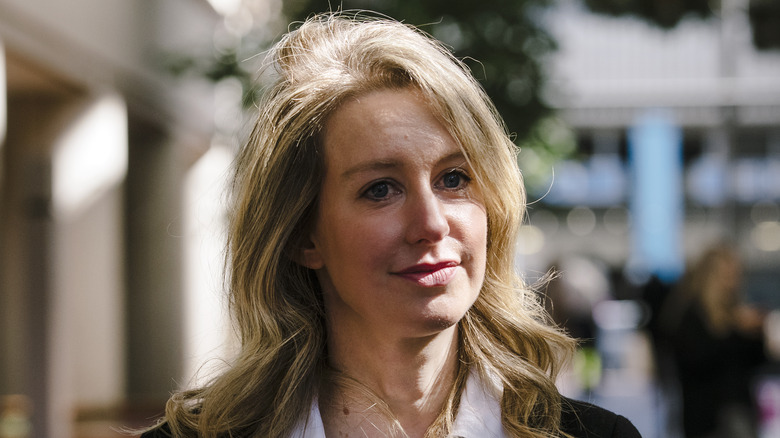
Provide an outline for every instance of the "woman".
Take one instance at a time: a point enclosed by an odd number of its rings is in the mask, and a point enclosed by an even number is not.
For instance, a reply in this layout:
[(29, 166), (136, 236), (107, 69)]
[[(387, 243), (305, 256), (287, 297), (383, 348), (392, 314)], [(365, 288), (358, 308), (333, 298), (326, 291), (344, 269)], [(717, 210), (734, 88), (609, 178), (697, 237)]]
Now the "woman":
[(763, 312), (743, 302), (739, 292), (742, 278), (742, 265), (737, 249), (725, 244), (718, 244), (707, 249), (687, 270), (680, 283), (666, 301), (662, 315), (663, 345), (672, 355), (682, 395), (682, 417), (685, 436), (690, 438), (711, 437), (756, 436), (757, 413), (751, 395), (751, 384), (760, 366), (768, 361), (764, 354), (763, 329), (765, 316)]
[(561, 398), (553, 381), (573, 341), (547, 325), (534, 293), (513, 272), (515, 237), (524, 213), (524, 192), (511, 143), (490, 101), (462, 64), (435, 41), (412, 28), (394, 21), (331, 14), (313, 17), (282, 39), (270, 54), (278, 78), (266, 95), (253, 134), (238, 158), (234, 187), (235, 203), (229, 235), (230, 300), (242, 347), (231, 367), (205, 387), (175, 395), (168, 403), (164, 425), (145, 436), (274, 437), (406, 436), (411, 437), (473, 436), (639, 436), (627, 420), (595, 407)]

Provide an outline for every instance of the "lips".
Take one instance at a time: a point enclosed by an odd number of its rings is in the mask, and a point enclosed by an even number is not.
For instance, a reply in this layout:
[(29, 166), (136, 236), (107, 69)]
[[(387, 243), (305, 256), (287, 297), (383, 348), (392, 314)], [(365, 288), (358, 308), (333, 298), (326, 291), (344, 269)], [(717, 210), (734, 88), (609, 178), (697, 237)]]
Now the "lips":
[(455, 275), (459, 263), (452, 261), (448, 261), (432, 264), (420, 264), (409, 267), (396, 273), (401, 277), (404, 278), (424, 287), (437, 287), (447, 285)]

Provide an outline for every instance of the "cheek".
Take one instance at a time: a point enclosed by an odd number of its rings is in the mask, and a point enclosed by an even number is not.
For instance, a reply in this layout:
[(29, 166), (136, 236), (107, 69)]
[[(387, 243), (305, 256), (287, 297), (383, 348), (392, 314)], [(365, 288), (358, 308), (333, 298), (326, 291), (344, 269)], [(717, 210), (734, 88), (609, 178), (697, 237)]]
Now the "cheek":
[(481, 283), (483, 279), (486, 265), (488, 230), (486, 213), (484, 209), (481, 205), (473, 205), (461, 218), (461, 226), (463, 231), (462, 242), (471, 256), (472, 260), (473, 278)]
[(466, 237), (475, 250), (480, 249), (483, 254), (486, 250), (487, 242), (487, 217), (486, 212), (483, 206), (477, 204), (470, 207), (467, 213), (464, 217), (464, 224)]
[(399, 234), (399, 221), (381, 215), (361, 214), (347, 214), (343, 211), (332, 211), (326, 218), (322, 218), (318, 230), (319, 244), (327, 266), (330, 270), (341, 270), (362, 269), (374, 266), (383, 261), (388, 255), (394, 253)]

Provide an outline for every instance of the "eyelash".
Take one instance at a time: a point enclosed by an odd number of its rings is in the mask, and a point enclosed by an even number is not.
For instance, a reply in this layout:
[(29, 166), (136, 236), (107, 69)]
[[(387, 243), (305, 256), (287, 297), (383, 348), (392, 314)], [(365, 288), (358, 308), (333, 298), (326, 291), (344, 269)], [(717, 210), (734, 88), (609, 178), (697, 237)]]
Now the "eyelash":
[[(367, 189), (363, 191), (361, 196), (375, 202), (381, 202), (387, 200), (392, 191), (399, 191), (395, 183), (391, 180), (380, 180), (370, 184)], [(472, 180), (466, 171), (460, 168), (455, 168), (447, 171), (440, 179), (440, 181), (451, 175), (457, 175), (460, 179), (458, 187), (442, 187), (446, 190), (454, 192), (464, 190)], [(371, 195), (371, 191), (381, 185), (388, 186), (388, 195), (377, 197)]]

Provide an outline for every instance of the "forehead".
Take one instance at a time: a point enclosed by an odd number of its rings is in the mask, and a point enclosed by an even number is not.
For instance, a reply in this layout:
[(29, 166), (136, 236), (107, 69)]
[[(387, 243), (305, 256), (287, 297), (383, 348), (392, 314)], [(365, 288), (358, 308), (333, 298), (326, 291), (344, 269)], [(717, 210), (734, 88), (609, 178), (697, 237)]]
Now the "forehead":
[(419, 92), (414, 89), (389, 89), (368, 93), (345, 101), (326, 121), (322, 138), (326, 167), (332, 171), (342, 167), (356, 165), (362, 162), (376, 162), (400, 160), (412, 160), (425, 161), (438, 159), (443, 155), (461, 154), (459, 146)]

